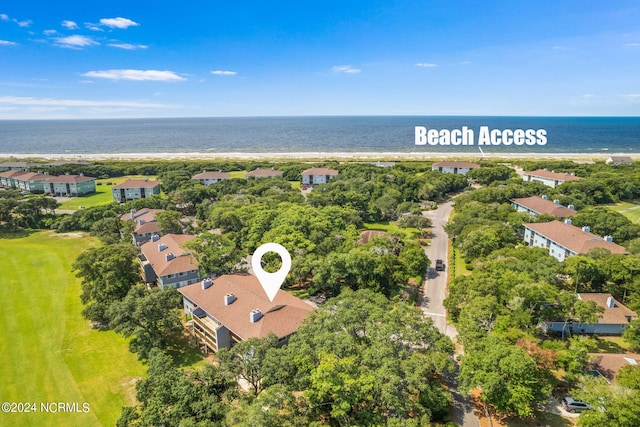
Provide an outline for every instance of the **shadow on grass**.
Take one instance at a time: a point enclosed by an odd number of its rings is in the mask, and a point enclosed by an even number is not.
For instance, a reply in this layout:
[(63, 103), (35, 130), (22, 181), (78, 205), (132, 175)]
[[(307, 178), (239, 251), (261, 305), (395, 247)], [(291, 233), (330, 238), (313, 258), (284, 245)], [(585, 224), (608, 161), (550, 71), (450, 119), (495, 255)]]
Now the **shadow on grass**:
[(508, 417), (500, 420), (503, 426), (512, 427), (568, 427), (575, 426), (575, 423), (568, 419), (564, 418), (560, 415), (546, 412), (537, 412), (533, 419), (526, 420), (518, 419), (514, 417)]
[(595, 342), (597, 345), (597, 352), (600, 353), (615, 353), (613, 354), (624, 353), (629, 350), (620, 345), (618, 342), (604, 338), (595, 338)]
[(0, 226), (0, 239), (14, 239), (25, 238), (29, 236), (39, 230), (24, 230), (26, 229), (10, 230)]
[(195, 364), (204, 358), (198, 347), (193, 344), (191, 337), (185, 334), (183, 334), (172, 338), (172, 345), (167, 348), (166, 351), (172, 358), (176, 367), (181, 368), (187, 367)]

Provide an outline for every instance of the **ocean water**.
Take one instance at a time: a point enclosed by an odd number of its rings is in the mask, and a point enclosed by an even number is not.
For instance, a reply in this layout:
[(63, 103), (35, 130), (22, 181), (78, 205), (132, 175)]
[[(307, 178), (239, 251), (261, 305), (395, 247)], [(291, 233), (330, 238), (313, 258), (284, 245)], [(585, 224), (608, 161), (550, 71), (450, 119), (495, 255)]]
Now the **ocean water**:
[[(0, 155), (17, 154), (69, 155), (156, 153), (268, 153), (391, 153), (479, 153), (477, 142), (480, 126), (487, 126), (491, 129), (546, 129), (548, 142), (542, 146), (481, 146), (484, 153), (640, 153), (640, 117), (460, 117), (406, 116), (341, 116), (337, 117), (262, 117), (73, 120), (32, 120), (16, 121), (0, 120)], [(476, 146), (416, 146), (414, 140), (415, 125), (435, 129), (456, 129), (467, 126), (474, 131)]]

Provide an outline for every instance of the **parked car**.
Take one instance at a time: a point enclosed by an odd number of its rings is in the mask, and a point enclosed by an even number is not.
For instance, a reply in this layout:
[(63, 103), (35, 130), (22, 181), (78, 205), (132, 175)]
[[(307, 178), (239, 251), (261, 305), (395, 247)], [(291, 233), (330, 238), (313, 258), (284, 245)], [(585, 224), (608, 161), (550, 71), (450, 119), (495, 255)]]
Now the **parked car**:
[(445, 270), (445, 266), (443, 260), (441, 259), (437, 259), (436, 262), (435, 267), (436, 271), (443, 271)]
[(579, 413), (588, 409), (590, 409), (590, 405), (580, 400), (576, 400), (571, 397), (564, 397), (562, 403), (564, 409), (572, 413)]

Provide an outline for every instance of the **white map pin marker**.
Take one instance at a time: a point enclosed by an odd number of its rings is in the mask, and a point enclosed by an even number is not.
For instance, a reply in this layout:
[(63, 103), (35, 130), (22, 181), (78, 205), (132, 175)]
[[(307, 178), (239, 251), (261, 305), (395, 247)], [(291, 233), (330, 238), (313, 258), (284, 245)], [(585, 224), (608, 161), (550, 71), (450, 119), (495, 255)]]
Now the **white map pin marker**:
[[(291, 267), (291, 258), (289, 252), (282, 245), (275, 243), (266, 243), (257, 248), (252, 257), (252, 267), (254, 272), (270, 301), (272, 302), (285, 279)], [(277, 272), (269, 273), (262, 268), (261, 261), (263, 255), (268, 252), (275, 252), (280, 256), (282, 263), (281, 267)]]

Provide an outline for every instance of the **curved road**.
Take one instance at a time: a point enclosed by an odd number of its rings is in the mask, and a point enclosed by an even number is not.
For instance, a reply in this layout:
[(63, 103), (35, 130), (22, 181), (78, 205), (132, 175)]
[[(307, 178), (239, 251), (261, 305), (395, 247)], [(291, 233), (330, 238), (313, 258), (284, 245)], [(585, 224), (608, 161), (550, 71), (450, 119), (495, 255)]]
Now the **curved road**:
[[(446, 324), (446, 311), (443, 305), (443, 301), (447, 295), (447, 281), (449, 269), (448, 250), (448, 237), (444, 229), (452, 210), (452, 202), (448, 201), (439, 205), (437, 209), (422, 213), (432, 221), (432, 236), (431, 245), (425, 248), (425, 252), (431, 261), (433, 266), (428, 267), (422, 290), (421, 308), (426, 315), (432, 318), (435, 326), (444, 334), (454, 340), (457, 335), (457, 331), (453, 325)], [(457, 378), (458, 366), (456, 362), (455, 373), (445, 378), (447, 386), (452, 393), (453, 401), (452, 421), (458, 426), (471, 427), (480, 427), (480, 423), (474, 411), (474, 406), (470, 399), (457, 391)], [(445, 271), (439, 272), (435, 270), (435, 259), (442, 259), (445, 264)]]

